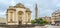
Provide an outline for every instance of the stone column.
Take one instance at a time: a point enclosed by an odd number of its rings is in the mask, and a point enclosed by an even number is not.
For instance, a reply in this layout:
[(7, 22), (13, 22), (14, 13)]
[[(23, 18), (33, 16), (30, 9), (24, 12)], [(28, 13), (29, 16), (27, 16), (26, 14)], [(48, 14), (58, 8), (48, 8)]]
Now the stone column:
[(27, 24), (31, 24), (31, 13), (30, 12), (26, 12), (26, 20)]
[(26, 14), (27, 13), (23, 12), (23, 16), (21, 17), (23, 17), (22, 22), (22, 24), (26, 24)]
[(10, 22), (10, 18), (11, 16), (10, 12), (8, 12), (8, 22)]
[(19, 21), (18, 16), (18, 11), (16, 11), (16, 19), (18, 26), (19, 24), (19, 22), (18, 19)]
[(8, 11), (8, 15), (7, 20), (8, 23), (6, 24), (11, 25), (10, 23), (11, 21), (9, 20), (13, 17), (11, 17), (11, 13), (10, 12), (12, 11)]
[(29, 13), (28, 16), (28, 23), (31, 23), (31, 13)]
[(14, 11), (13, 14), (13, 21), (16, 22), (16, 11)]
[(26, 21), (28, 24), (28, 13), (26, 13)]
[(28, 24), (31, 24), (31, 13), (30, 12), (26, 13), (28, 14), (28, 19), (27, 17), (28, 22), (27, 20)]

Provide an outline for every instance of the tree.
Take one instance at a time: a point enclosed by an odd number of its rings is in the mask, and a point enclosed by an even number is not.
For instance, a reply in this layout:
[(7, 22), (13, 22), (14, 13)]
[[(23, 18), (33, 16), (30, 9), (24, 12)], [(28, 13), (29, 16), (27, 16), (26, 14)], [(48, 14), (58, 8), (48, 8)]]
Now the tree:
[(36, 20), (31, 20), (31, 23), (34, 24), (36, 23)]
[(36, 19), (36, 23), (41, 25), (46, 24), (47, 24), (49, 23), (41, 18), (38, 19)]
[(41, 18), (33, 20), (31, 20), (31, 23), (34, 24), (35, 24), (35, 23), (39, 25), (43, 25), (48, 24), (48, 21), (46, 21)]
[(43, 20), (44, 19), (40, 18), (36, 20), (36, 23), (39, 24), (43, 24)]
[(44, 24), (50, 24), (46, 21), (44, 21)]

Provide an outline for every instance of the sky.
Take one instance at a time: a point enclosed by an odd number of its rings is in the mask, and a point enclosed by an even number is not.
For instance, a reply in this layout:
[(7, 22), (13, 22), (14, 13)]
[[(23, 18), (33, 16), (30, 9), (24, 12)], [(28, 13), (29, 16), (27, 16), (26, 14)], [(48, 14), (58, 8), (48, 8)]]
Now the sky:
[(9, 6), (13, 6), (19, 3), (25, 4), (24, 5), (25, 7), (30, 8), (31, 12), (32, 10), (31, 16), (33, 20), (35, 17), (35, 8), (37, 3), (38, 11), (38, 17), (51, 16), (52, 13), (56, 10), (60, 9), (60, 0), (0, 0), (0, 17), (6, 17), (5, 13), (6, 15), (6, 11)]

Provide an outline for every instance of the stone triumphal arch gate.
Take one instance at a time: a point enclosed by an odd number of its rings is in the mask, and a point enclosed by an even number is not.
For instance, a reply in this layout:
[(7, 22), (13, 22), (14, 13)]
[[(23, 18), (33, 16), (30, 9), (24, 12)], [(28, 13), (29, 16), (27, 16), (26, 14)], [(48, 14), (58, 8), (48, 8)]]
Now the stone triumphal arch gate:
[(29, 8), (24, 7), (24, 5), (20, 3), (19, 3), (14, 6), (9, 6), (8, 10), (7, 8), (6, 16), (7, 20), (6, 24), (11, 25), (15, 25), (24, 24), (28, 23), (26, 24), (31, 24), (31, 12)]

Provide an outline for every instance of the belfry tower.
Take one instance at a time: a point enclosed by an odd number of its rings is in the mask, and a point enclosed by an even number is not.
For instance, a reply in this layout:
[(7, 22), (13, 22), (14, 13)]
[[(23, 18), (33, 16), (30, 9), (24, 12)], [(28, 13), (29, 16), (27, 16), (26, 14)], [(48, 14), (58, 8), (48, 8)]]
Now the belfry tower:
[(36, 3), (35, 12), (35, 19), (38, 19), (38, 8)]

